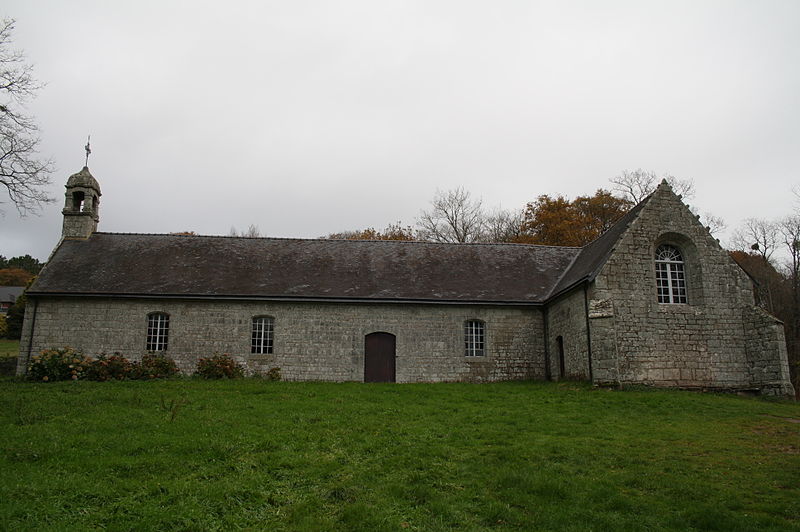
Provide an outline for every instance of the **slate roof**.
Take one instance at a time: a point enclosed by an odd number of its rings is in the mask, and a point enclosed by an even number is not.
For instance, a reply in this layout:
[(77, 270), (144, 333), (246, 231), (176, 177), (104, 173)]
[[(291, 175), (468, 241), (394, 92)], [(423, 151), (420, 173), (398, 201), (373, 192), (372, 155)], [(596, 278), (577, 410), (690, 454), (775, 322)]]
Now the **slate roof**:
[(24, 291), (24, 287), (18, 286), (0, 286), (0, 302), (9, 302), (13, 304), (16, 300)]
[(647, 201), (635, 207), (599, 238), (582, 248), (513, 244), (446, 244), (423, 242), (230, 237), (154, 234), (95, 233), (85, 240), (63, 240), (29, 291), (28, 295), (86, 295), (107, 296), (304, 300), (511, 304), (537, 305), (597, 275), (620, 237)]
[(28, 293), (37, 294), (255, 298), (284, 299), (386, 300), (536, 304), (542, 302), (580, 249), (576, 248), (509, 244), (444, 244), (420, 242), (257, 238), (139, 234), (95, 233), (86, 240), (63, 240)]

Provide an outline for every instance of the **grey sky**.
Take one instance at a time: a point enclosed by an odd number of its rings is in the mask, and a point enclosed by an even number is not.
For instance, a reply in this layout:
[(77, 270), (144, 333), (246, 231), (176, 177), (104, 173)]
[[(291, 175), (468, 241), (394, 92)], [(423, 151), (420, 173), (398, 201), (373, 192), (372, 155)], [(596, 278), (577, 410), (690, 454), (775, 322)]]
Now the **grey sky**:
[(330, 232), (413, 221), (437, 191), (462, 185), (490, 206), (520, 207), (540, 194), (590, 194), (624, 169), (644, 168), (696, 180), (696, 209), (722, 217), (732, 229), (745, 217), (779, 217), (797, 206), (791, 191), (800, 179), (800, 1), (643, 2), (295, 1), (257, 2), (42, 2), (6, 0), (0, 14), (18, 20), (14, 40), (36, 66), (37, 78), (49, 83), (30, 107), (41, 127), (42, 151), (57, 162), (51, 190), (57, 202), (22, 220), (8, 203), (0, 223), (0, 255), (13, 256), (28, 253), (44, 260), (59, 238), (64, 181), (82, 167), (87, 133), (92, 133), (91, 170), (102, 186), (100, 230), (127, 232), (195, 231), (202, 234), (221, 234), (256, 223), (265, 235), (314, 237)]

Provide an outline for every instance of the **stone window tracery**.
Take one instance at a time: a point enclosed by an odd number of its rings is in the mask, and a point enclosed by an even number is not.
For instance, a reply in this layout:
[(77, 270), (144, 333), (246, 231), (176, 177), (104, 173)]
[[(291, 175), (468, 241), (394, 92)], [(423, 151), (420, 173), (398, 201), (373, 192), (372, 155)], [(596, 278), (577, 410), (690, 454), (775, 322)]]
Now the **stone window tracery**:
[(665, 244), (658, 247), (655, 254), (655, 263), (656, 283), (658, 299), (658, 303), (675, 304), (687, 303), (687, 295), (685, 265), (683, 256), (678, 248), (671, 245)]
[(169, 322), (169, 314), (157, 312), (148, 314), (147, 341), (146, 349), (149, 351), (162, 351), (167, 350), (168, 344)]
[(480, 320), (466, 320), (464, 324), (465, 352), (465, 356), (470, 357), (481, 356), (485, 356), (485, 323)]
[(251, 340), (251, 353), (256, 354), (273, 354), (274, 318), (264, 316), (262, 317), (255, 317), (252, 319)]

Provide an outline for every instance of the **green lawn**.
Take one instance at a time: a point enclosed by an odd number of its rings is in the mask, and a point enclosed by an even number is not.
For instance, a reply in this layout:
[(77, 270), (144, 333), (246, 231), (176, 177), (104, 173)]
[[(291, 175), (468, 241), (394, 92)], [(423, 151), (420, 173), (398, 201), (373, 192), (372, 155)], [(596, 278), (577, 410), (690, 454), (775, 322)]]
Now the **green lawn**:
[(0, 339), (0, 358), (14, 357), (18, 356), (19, 350), (19, 340), (14, 340)]
[(800, 530), (800, 404), (747, 398), (673, 391), (608, 391), (577, 384), (527, 383), (378, 385), (268, 382), (257, 380), (214, 382), (183, 379), (174, 381), (107, 383), (77, 382), (47, 384), (0, 381), (0, 529), (220, 530), (236, 528), (282, 530), (475, 530), (491, 529), (588, 530)]

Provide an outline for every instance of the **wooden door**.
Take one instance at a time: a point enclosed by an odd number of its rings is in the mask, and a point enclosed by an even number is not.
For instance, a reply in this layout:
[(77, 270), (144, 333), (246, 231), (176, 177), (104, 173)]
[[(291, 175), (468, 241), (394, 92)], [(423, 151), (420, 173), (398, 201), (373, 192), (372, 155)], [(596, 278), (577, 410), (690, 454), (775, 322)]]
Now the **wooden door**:
[(365, 336), (364, 382), (396, 382), (395, 369), (395, 359), (396, 337), (390, 333), (380, 332), (375, 332)]

